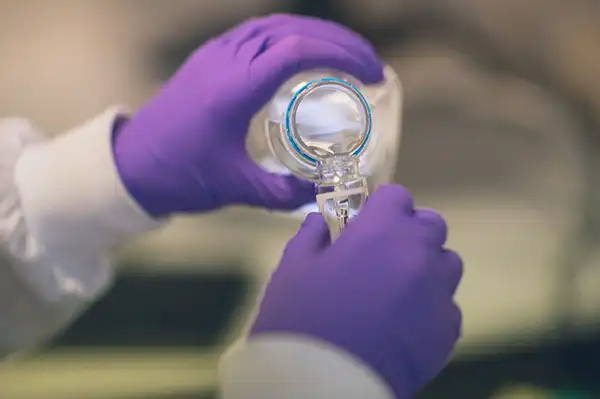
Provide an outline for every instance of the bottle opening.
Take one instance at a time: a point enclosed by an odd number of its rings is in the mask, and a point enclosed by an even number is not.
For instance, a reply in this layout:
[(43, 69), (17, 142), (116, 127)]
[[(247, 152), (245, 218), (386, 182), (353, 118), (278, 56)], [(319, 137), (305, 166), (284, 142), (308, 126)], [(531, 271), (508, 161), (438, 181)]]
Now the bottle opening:
[(358, 156), (365, 148), (370, 136), (372, 123), (370, 108), (362, 93), (353, 85), (343, 80), (335, 78), (325, 78), (309, 82), (300, 88), (293, 97), (286, 112), (286, 128), (287, 140), (292, 150), (310, 163), (315, 164), (320, 160), (334, 156)]

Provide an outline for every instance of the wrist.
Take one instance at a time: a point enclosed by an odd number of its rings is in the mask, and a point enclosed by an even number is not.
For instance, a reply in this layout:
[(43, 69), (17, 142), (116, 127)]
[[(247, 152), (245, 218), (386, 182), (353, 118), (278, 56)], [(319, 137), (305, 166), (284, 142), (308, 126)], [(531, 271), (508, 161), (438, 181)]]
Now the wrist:
[(147, 149), (143, 137), (139, 137), (129, 117), (121, 116), (114, 122), (112, 134), (112, 149), (116, 168), (123, 185), (129, 194), (136, 202), (141, 207), (150, 215), (155, 218), (167, 217), (172, 211), (172, 199), (169, 198), (170, 190), (166, 190), (161, 187), (160, 181), (165, 172), (160, 172), (160, 166), (153, 159), (147, 155)]
[[(373, 324), (366, 320), (363, 328), (358, 326), (337, 314), (336, 319), (337, 323), (330, 323), (331, 318), (324, 315), (317, 315), (313, 312), (308, 316), (301, 316), (297, 313), (292, 312), (283, 317), (275, 319), (261, 319), (260, 313), (255, 324), (250, 329), (249, 340), (259, 340), (263, 337), (295, 337), (301, 340), (307, 340), (332, 349), (368, 369), (385, 383), (394, 393), (395, 397), (403, 399), (410, 398), (423, 382), (421, 377), (411, 365), (411, 360), (406, 352), (402, 351), (396, 335), (392, 336), (385, 334), (381, 336), (373, 332)], [(389, 331), (393, 330), (393, 326), (388, 325), (382, 326), (378, 324), (378, 328)], [(340, 324), (349, 327), (341, 329)]]
[[(251, 337), (245, 342), (231, 348), (222, 359), (219, 372), (223, 397), (232, 398), (258, 397), (267, 399), (274, 398), (285, 398), (292, 399), (301, 398), (324, 399), (342, 397), (348, 399), (391, 399), (396, 397), (387, 384), (370, 368), (349, 353), (327, 343), (310, 337), (291, 334), (281, 333)], [(399, 396), (400, 399), (408, 399), (408, 396)]]

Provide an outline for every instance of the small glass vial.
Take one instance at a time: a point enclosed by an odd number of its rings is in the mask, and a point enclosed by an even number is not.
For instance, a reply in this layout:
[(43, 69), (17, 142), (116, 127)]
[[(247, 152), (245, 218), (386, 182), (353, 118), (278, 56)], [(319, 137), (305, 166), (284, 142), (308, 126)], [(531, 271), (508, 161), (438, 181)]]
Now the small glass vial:
[(367, 199), (368, 193), (367, 179), (359, 173), (359, 157), (351, 155), (338, 155), (325, 158), (318, 162), (319, 180), (317, 184), (317, 204), (320, 211), (328, 223), (332, 237), (337, 237), (350, 220), (357, 215)]

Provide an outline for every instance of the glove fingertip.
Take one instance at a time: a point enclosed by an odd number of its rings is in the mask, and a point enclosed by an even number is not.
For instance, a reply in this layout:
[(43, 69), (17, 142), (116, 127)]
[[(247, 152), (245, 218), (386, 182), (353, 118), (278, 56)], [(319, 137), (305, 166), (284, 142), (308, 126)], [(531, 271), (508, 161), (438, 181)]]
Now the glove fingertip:
[(317, 251), (329, 245), (331, 241), (329, 233), (329, 228), (323, 216), (319, 213), (312, 212), (307, 215), (294, 239), (289, 243), (297, 254)]
[(381, 83), (384, 79), (384, 69), (383, 64), (379, 64), (375, 67), (366, 71), (365, 75), (361, 80), (363, 83), (368, 85), (371, 84), (376, 84)]
[(323, 218), (322, 214), (321, 214), (317, 212), (312, 212), (307, 215), (302, 224), (303, 228), (312, 226), (313, 224), (324, 222), (324, 218)]

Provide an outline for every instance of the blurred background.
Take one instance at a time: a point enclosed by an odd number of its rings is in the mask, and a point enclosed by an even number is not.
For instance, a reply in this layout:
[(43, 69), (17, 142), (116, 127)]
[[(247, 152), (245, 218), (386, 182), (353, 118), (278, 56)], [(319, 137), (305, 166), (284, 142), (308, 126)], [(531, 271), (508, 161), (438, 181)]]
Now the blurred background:
[[(404, 85), (404, 130), (396, 181), (410, 187), (420, 206), (434, 207), (447, 217), (450, 227), (450, 245), (463, 254), (467, 272), (457, 297), (464, 312), (464, 335), (456, 357), (446, 371), (422, 393), (421, 398), (600, 398), (600, 216), (600, 53), (596, 50), (600, 35), (600, 1), (541, 0), (143, 0), (5, 0), (0, 3), (0, 115), (28, 116), (50, 134), (58, 134), (118, 102), (134, 109), (147, 99), (197, 45), (248, 17), (277, 12), (312, 14), (342, 22), (372, 40), (386, 61), (397, 71)], [(223, 349), (235, 340), (256, 293), (278, 261), (280, 252), (299, 222), (255, 210), (231, 209), (213, 215), (178, 219), (167, 228), (132, 243), (120, 254), (120, 273), (114, 289), (48, 349), (24, 362), (0, 366), (0, 399), (141, 398), (215, 398), (215, 363)]]

